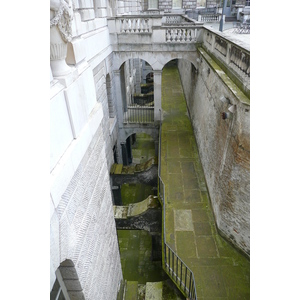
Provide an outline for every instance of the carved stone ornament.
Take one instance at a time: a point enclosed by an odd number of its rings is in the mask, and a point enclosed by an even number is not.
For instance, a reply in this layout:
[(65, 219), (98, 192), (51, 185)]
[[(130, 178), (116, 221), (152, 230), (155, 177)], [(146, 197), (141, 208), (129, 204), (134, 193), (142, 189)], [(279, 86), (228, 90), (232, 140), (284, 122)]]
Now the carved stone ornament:
[[(73, 10), (73, 6), (72, 1), (69, 1), (68, 3), (64, 0), (56, 0), (57, 1), (52, 1), (50, 2), (55, 4), (51, 7), (55, 10), (55, 15), (50, 21), (50, 28), (56, 25), (58, 26), (60, 32), (62, 37), (65, 42), (70, 42), (72, 39), (72, 30)], [(58, 3), (58, 1), (61, 2), (57, 11), (55, 8), (58, 7), (54, 5)]]
[(71, 0), (68, 1), (64, 0), (50, 0), (50, 62), (52, 73), (54, 77), (63, 76), (71, 72), (71, 68), (67, 65), (65, 60), (67, 55), (67, 43), (72, 41), (72, 36), (73, 5)]

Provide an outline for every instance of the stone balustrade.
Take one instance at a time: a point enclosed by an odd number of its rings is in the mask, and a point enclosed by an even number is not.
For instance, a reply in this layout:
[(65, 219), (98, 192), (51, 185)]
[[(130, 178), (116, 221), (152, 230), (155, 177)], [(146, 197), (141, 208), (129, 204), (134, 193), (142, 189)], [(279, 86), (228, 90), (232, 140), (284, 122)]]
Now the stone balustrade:
[[(121, 44), (126, 41), (126, 43), (135, 43), (139, 40), (146, 44), (163, 43), (195, 43), (199, 35), (198, 29), (203, 26), (197, 22), (182, 15), (161, 15), (156, 14), (152, 15), (140, 15), (136, 16), (130, 15), (122, 16), (108, 19), (108, 24), (111, 37), (116, 36), (116, 44)], [(142, 39), (138, 39), (134, 36), (140, 33)]]
[(239, 69), (239, 70), (245, 74), (249, 77), (250, 77), (250, 55), (239, 48), (234, 46), (232, 46), (230, 56), (230, 65), (232, 65)]
[(123, 17), (119, 19), (120, 25), (120, 33), (150, 33), (152, 29), (152, 28), (150, 25), (150, 20), (149, 18), (133, 17)]
[(231, 40), (229, 40), (226, 36), (219, 32), (214, 31), (213, 29), (203, 28), (202, 35), (202, 46), (212, 55), (219, 61), (221, 66), (228, 75), (234, 79), (234, 78), (241, 82), (241, 85), (246, 94), (248, 94), (250, 90), (250, 51), (240, 43), (236, 43)]
[(217, 14), (210, 14), (212, 15), (208, 14), (210, 15), (199, 15), (198, 17), (198, 21), (203, 22), (219, 22), (221, 17), (221, 15)]
[(182, 28), (169, 28), (171, 29), (166, 29), (166, 42), (173, 43), (183, 42), (186, 43), (192, 43), (196, 42), (196, 37), (197, 37), (196, 33), (197, 31), (196, 29)]
[(184, 20), (184, 18), (182, 16), (178, 15), (171, 15), (169, 16), (165, 16), (163, 19), (163, 23), (168, 24), (179, 24), (183, 22)]

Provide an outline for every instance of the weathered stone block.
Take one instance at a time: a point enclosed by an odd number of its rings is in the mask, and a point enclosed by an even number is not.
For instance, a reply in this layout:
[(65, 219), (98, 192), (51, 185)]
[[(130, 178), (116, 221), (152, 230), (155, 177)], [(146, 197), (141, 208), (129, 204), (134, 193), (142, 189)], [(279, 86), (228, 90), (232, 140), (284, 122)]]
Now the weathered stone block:
[(76, 267), (71, 267), (67, 266), (69, 267), (60, 267), (60, 271), (62, 276), (64, 280), (77, 280), (78, 278), (77, 272), (75, 268)]
[(68, 291), (70, 290), (71, 291), (82, 291), (82, 288), (80, 283), (79, 280), (74, 280), (64, 279), (64, 283)]

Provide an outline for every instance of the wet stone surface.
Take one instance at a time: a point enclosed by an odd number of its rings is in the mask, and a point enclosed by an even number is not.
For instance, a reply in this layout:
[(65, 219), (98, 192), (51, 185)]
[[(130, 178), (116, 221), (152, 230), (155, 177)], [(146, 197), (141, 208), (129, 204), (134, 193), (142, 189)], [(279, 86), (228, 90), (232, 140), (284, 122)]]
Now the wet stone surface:
[(164, 114), (162, 129), (162, 166), (161, 175), (165, 185), (166, 197), (165, 201), (166, 205), (166, 239), (168, 243), (194, 273), (197, 295), (197, 299), (228, 299), (250, 299), (250, 261), (234, 248), (218, 234), (207, 190), (202, 167), (198, 154), (191, 123), (188, 117), (186, 105), (177, 68), (172, 66), (163, 68), (162, 79), (162, 106)]

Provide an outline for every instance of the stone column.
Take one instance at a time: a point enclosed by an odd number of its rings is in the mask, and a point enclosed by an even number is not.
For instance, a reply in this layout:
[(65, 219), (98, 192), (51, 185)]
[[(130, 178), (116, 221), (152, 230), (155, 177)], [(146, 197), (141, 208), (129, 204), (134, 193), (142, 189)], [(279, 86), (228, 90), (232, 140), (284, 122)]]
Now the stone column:
[(161, 90), (162, 74), (162, 70), (153, 70), (154, 78), (154, 120), (155, 122), (160, 121), (161, 100)]
[(114, 75), (114, 79), (113, 77), (114, 82), (115, 92), (115, 97), (116, 97), (115, 101), (117, 116), (119, 127), (122, 127), (124, 118), (123, 116), (124, 112), (123, 105), (123, 99), (121, 81), (121, 70), (115, 70), (113, 71)]
[(121, 142), (122, 155), (123, 165), (125, 166), (129, 165), (128, 156), (127, 149), (127, 145), (125, 141), (125, 143), (123, 142), (124, 143)]
[(72, 69), (67, 65), (65, 60), (67, 55), (67, 43), (72, 40), (72, 28), (73, 10), (72, 1), (60, 0), (51, 0), (50, 3), (50, 61), (53, 77), (64, 76), (71, 72)]
[(134, 81), (135, 91), (133, 91), (137, 94), (141, 94), (141, 74), (140, 59), (136, 58), (134, 59), (133, 60), (133, 65), (135, 70), (135, 83)]

